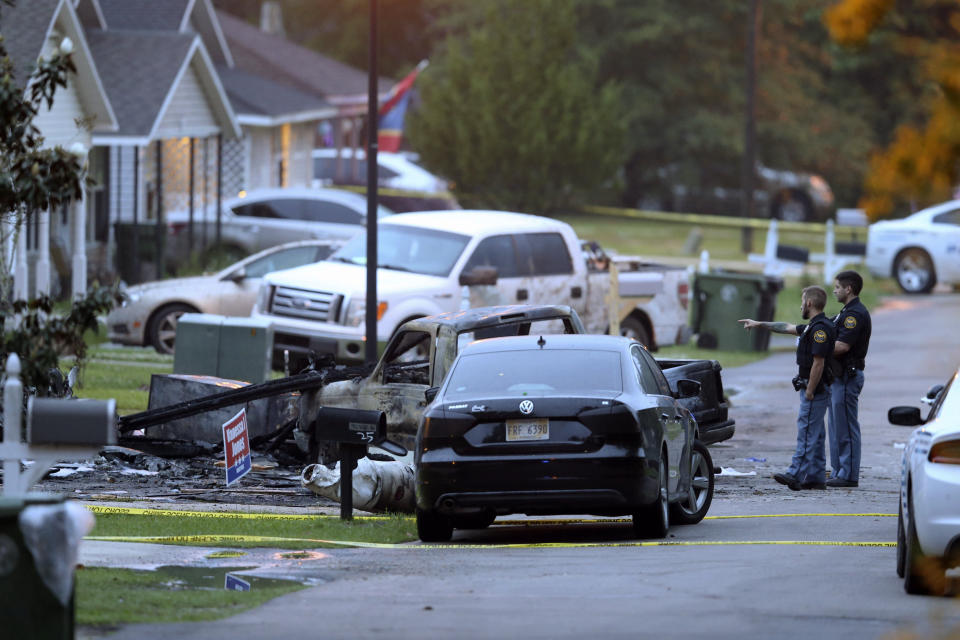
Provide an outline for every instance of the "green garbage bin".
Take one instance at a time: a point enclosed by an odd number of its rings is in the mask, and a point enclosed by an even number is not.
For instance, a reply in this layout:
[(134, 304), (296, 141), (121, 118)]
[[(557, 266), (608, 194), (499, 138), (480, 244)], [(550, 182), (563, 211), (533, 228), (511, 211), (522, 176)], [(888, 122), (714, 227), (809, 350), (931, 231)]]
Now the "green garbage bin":
[[(38, 493), (16, 498), (0, 497), (0, 612), (1, 636), (10, 638), (51, 639), (74, 639), (74, 598), (72, 589), (65, 605), (55, 594), (42, 577), (38, 564), (25, 539), (20, 523), (20, 515), (24, 509), (36, 505), (43, 505), (64, 508), (64, 498), (60, 495)], [(41, 555), (49, 551), (46, 537), (44, 543), (34, 550)], [(62, 574), (63, 570), (73, 571), (73, 567), (55, 567)]]
[(694, 331), (698, 334), (697, 347), (737, 351), (766, 351), (769, 346), (770, 332), (766, 330), (745, 331), (737, 321), (743, 317), (763, 321), (771, 321), (774, 317), (777, 293), (783, 288), (783, 279), (759, 274), (728, 272), (714, 272), (705, 274), (697, 274), (694, 281), (694, 292), (691, 312)]

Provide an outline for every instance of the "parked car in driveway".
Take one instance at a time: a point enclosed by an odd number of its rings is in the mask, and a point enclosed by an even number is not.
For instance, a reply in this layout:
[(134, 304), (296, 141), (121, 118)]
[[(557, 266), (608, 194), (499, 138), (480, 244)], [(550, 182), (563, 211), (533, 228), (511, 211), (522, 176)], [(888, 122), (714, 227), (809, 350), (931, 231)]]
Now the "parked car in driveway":
[(960, 566), (960, 386), (958, 370), (944, 386), (938, 385), (927, 393), (932, 405), (925, 419), (917, 407), (894, 407), (888, 411), (889, 421), (895, 425), (916, 426), (903, 452), (897, 546), (897, 574), (904, 579), (904, 586), (907, 593), (943, 595), (946, 588), (945, 569)]
[(252, 309), (263, 276), (267, 273), (323, 260), (340, 245), (342, 241), (322, 239), (301, 241), (275, 246), (248, 257), (212, 275), (171, 279), (145, 283), (125, 289), (126, 299), (123, 305), (111, 311), (107, 318), (108, 339), (116, 343), (132, 345), (152, 345), (159, 353), (173, 353), (177, 320), (182, 314), (198, 312), (234, 316), (248, 316)]
[(879, 221), (869, 226), (868, 233), (866, 263), (868, 269), (875, 276), (895, 278), (904, 293), (917, 294), (930, 292), (937, 283), (955, 284), (960, 283), (960, 200), (953, 200), (917, 212), (903, 219)]
[[(366, 223), (367, 201), (362, 195), (337, 189), (285, 188), (255, 189), (240, 197), (227, 200), (223, 203), (221, 222), (222, 245), (226, 253), (236, 259), (279, 244), (312, 238), (347, 239), (361, 231)], [(189, 222), (189, 211), (174, 211), (166, 214), (170, 238), (168, 242), (168, 254), (180, 257), (187, 256), (187, 229)], [(195, 211), (194, 235), (196, 247), (206, 227), (207, 247), (213, 243), (216, 231), (215, 209), (207, 208), (205, 217), (201, 211)], [(394, 212), (381, 204), (378, 211), (379, 219)]]
[(417, 528), (423, 541), (449, 541), (454, 528), (477, 528), (489, 525), (497, 515), (514, 513), (632, 515), (635, 532), (642, 537), (664, 538), (672, 521), (689, 525), (700, 521), (709, 509), (713, 491), (713, 466), (708, 450), (697, 438), (697, 423), (678, 399), (699, 394), (699, 382), (679, 379), (672, 388), (647, 349), (633, 339), (616, 336), (582, 335), (531, 335), (480, 340), (466, 346), (458, 355), (440, 389), (427, 390), (429, 405), (418, 430), (415, 451)]
[[(401, 153), (379, 152), (377, 156), (378, 171), (379, 199), (382, 204), (397, 213), (415, 211), (460, 209), (460, 205), (450, 191), (451, 184), (420, 166), (415, 160), (413, 154)], [(313, 150), (313, 187), (335, 187), (358, 192), (365, 192), (367, 180), (367, 164), (364, 150), (358, 150), (355, 164), (353, 149), (341, 149), (339, 172), (337, 164), (337, 150), (328, 148)]]
[[(681, 165), (677, 163), (652, 171), (637, 199), (636, 206), (643, 209), (723, 215), (739, 215), (742, 207), (741, 169), (738, 164), (709, 164)], [(834, 215), (836, 207), (832, 189), (823, 177), (815, 174), (775, 169), (758, 165), (755, 174), (754, 203), (755, 215), (795, 222), (825, 221)]]

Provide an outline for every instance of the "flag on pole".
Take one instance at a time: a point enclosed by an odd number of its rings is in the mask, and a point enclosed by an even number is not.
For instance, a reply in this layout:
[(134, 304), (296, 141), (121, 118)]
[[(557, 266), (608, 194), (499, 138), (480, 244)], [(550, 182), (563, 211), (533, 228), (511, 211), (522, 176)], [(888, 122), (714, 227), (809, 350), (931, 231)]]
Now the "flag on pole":
[(422, 60), (416, 68), (392, 88), (386, 100), (380, 108), (379, 113), (378, 149), (381, 151), (394, 152), (398, 151), (402, 142), (404, 118), (410, 99), (411, 94), (410, 90), (417, 76), (428, 64), (428, 60)]

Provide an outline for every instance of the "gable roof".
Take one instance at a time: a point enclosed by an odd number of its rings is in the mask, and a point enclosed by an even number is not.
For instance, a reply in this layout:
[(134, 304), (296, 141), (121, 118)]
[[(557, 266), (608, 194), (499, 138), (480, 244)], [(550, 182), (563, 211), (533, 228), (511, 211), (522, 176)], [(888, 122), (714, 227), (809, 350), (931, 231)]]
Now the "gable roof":
[[(333, 105), (351, 105), (362, 106), (366, 111), (368, 84), (367, 73), (289, 41), (284, 38), (267, 33), (224, 11), (216, 11), (217, 16), (237, 68), (254, 75), (269, 78), (302, 91), (323, 97)], [(389, 79), (380, 78), (379, 83), (380, 98), (385, 96), (394, 82)]]
[(233, 61), (210, 0), (87, 0), (99, 4), (106, 22), (105, 30), (175, 31), (186, 34), (193, 28), (202, 38), (209, 54), (216, 63), (232, 66)]
[(268, 79), (248, 73), (240, 69), (218, 65), (217, 70), (240, 124), (256, 126), (273, 126), (281, 123), (298, 122), (328, 118), (336, 116), (336, 108), (323, 99), (288, 86), (278, 84)]
[(14, 78), (18, 86), (25, 87), (31, 73), (41, 52), (56, 15), (61, 0), (32, 0), (28, 2), (21, 2), (12, 7), (4, 6), (0, 10), (0, 33), (4, 37), (3, 43), (14, 65)]
[(75, 87), (87, 116), (94, 116), (93, 131), (114, 131), (117, 127), (117, 121), (91, 53), (80, 20), (71, 3), (64, 0), (30, 0), (11, 7), (4, 7), (0, 16), (0, 32), (4, 37), (4, 43), (13, 62), (15, 82), (22, 88), (26, 88), (37, 61), (54, 29), (59, 29), (59, 38), (68, 37), (75, 43), (72, 58), (77, 71), (69, 80)]
[[(119, 126), (116, 136), (141, 144), (153, 139), (165, 111), (183, 75), (192, 63), (197, 62), (202, 82), (208, 94), (211, 109), (216, 116), (226, 137), (239, 137), (240, 133), (235, 116), (210, 60), (198, 36), (194, 34), (156, 31), (113, 31), (91, 30), (88, 34), (89, 44), (94, 57), (103, 74), (105, 87), (116, 112)], [(117, 140), (102, 138), (94, 142), (109, 143)]]
[(124, 30), (129, 29), (159, 31), (180, 31), (187, 8), (191, 4), (191, 0), (98, 0), (108, 30)]

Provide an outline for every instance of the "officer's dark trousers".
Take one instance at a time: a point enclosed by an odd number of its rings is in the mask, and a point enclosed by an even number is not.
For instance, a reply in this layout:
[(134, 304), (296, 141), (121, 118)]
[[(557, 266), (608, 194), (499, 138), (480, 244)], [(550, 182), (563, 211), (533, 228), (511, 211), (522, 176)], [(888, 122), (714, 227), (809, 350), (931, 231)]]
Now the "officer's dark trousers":
[(801, 400), (797, 423), (798, 430), (796, 450), (787, 473), (792, 475), (801, 483), (823, 483), (825, 479), (825, 416), (828, 408), (830, 396), (829, 392), (825, 390), (814, 395), (813, 400), (807, 400), (803, 391), (799, 392)]
[(864, 371), (857, 370), (853, 376), (836, 379), (830, 388), (830, 418), (829, 441), (832, 472), (832, 477), (858, 482), (861, 454), (861, 434), (858, 413), (859, 396), (864, 383)]

